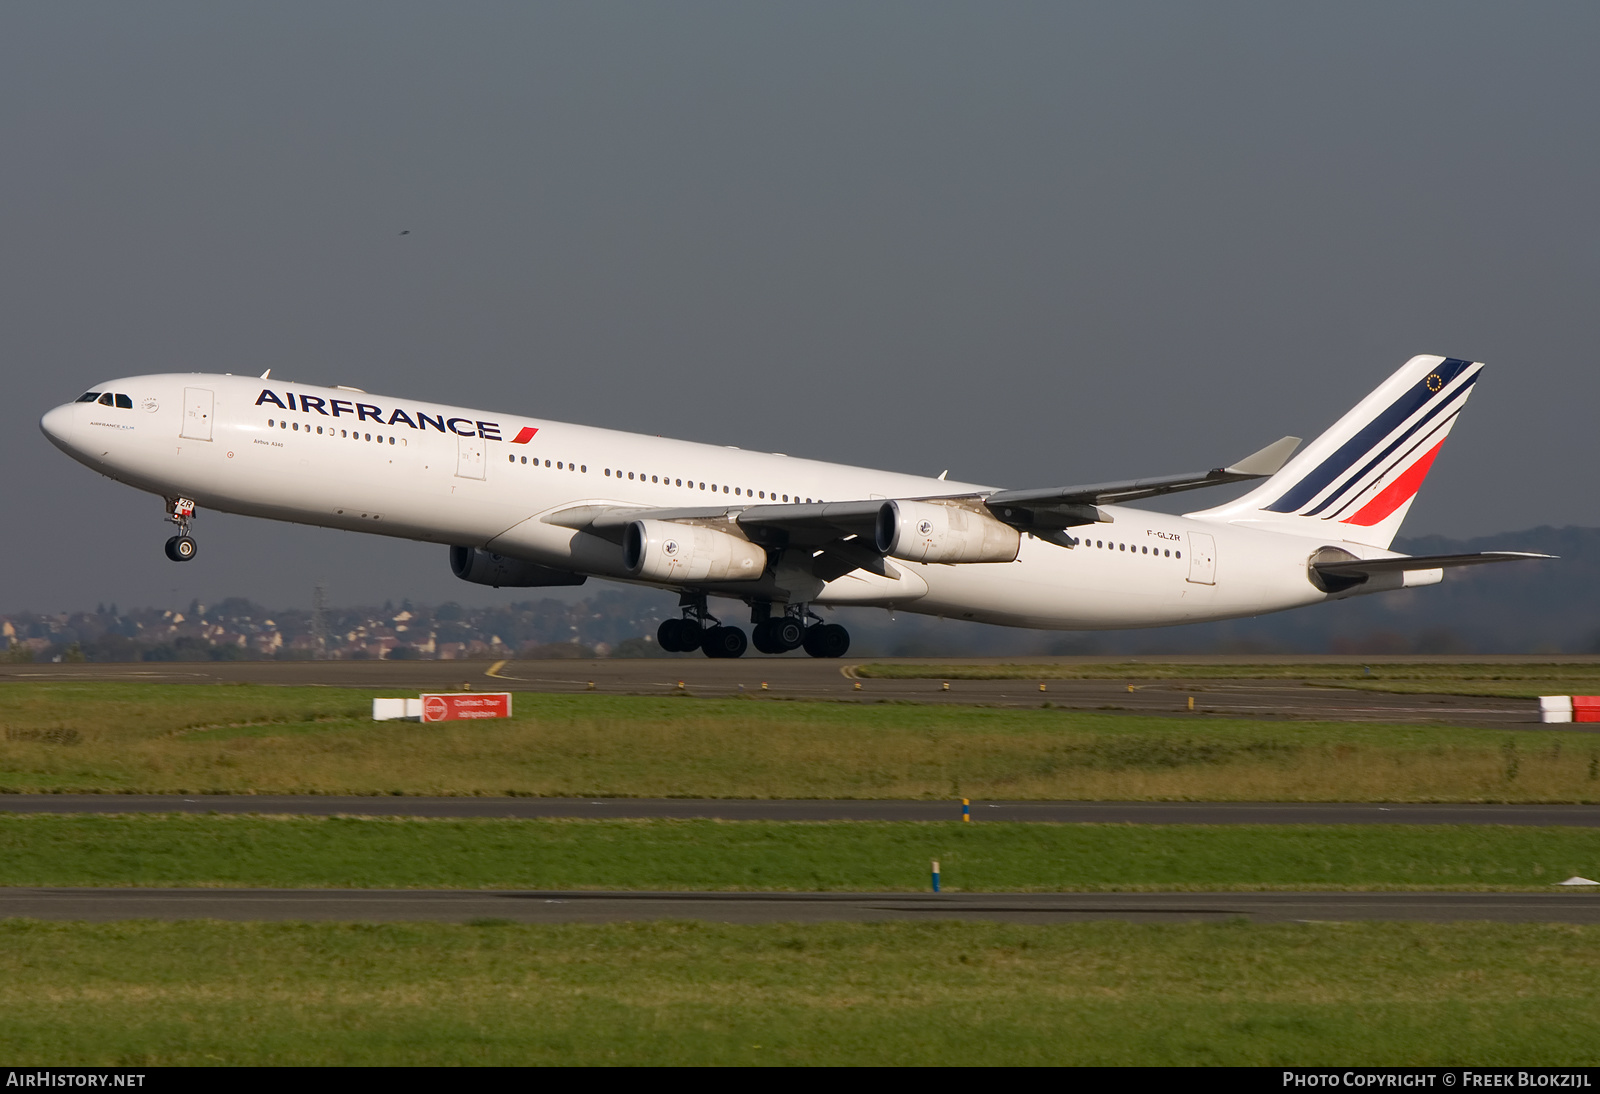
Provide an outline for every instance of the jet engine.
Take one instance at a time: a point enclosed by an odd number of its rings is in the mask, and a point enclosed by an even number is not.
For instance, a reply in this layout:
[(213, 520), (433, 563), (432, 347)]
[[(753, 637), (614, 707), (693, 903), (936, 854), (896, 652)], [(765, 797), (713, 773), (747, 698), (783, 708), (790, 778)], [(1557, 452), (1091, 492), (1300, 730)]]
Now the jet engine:
[(663, 582), (734, 581), (759, 579), (767, 566), (764, 549), (742, 538), (702, 526), (644, 519), (627, 524), (624, 539), (624, 566), (631, 576)]
[(463, 580), (479, 584), (500, 587), (574, 586), (585, 584), (586, 576), (500, 555), (478, 548), (451, 546), (450, 551), (450, 565), (455, 576)]
[(986, 563), (1015, 561), (1019, 551), (1021, 534), (1018, 530), (991, 517), (963, 508), (917, 501), (893, 500), (885, 503), (879, 511), (876, 526), (876, 547), (880, 553), (907, 561), (933, 563)]

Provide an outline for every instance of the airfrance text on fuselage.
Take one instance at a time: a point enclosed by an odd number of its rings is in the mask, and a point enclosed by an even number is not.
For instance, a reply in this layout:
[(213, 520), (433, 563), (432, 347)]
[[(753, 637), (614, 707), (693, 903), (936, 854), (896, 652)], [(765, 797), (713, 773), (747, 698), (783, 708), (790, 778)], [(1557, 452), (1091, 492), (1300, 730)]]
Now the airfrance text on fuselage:
[[(272, 389), (263, 389), (254, 405), (259, 406), (270, 403), (283, 410), (298, 411), (303, 414), (315, 413), (334, 418), (353, 416), (357, 424), (366, 421), (389, 426), (404, 425), (414, 430), (436, 429), (440, 432), (499, 441), (503, 439), (499, 423), (456, 417), (446, 418), (444, 414), (430, 415), (419, 411), (415, 412), (415, 419), (403, 409), (394, 409), (386, 418), (382, 408), (374, 404), (288, 392), (281, 398)], [(525, 427), (523, 431), (530, 437), (535, 430)]]

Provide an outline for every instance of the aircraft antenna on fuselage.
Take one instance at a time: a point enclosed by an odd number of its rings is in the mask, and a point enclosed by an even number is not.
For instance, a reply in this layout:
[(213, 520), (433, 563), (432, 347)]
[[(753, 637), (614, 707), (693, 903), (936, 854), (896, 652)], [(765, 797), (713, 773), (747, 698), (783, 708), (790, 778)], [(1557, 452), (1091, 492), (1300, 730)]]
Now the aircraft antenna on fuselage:
[(271, 368), (269, 368), (262, 373), (260, 378), (264, 380), (270, 378)]

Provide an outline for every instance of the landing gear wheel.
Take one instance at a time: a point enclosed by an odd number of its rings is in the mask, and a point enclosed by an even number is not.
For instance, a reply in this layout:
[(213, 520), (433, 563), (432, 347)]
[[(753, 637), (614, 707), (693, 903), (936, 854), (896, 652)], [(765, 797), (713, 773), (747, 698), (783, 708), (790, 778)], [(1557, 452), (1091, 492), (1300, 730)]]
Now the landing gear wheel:
[(727, 626), (718, 626), (704, 632), (702, 648), (707, 656), (713, 658), (738, 658), (745, 653), (748, 643), (745, 633), (737, 627)]
[(848, 651), (850, 639), (846, 629), (836, 624), (818, 624), (807, 629), (804, 638), (804, 648), (809, 655), (820, 658), (840, 658)]
[(805, 629), (800, 620), (793, 617), (772, 618), (769, 622), (768, 639), (775, 652), (784, 653), (800, 648), (804, 641)]
[(805, 629), (799, 620), (793, 617), (773, 617), (757, 625), (752, 632), (752, 643), (760, 653), (772, 655), (783, 654), (799, 648), (804, 641)]
[(165, 546), (165, 553), (170, 560), (177, 562), (185, 562), (193, 559), (197, 552), (197, 545), (194, 539), (186, 535), (170, 537)]
[(701, 646), (701, 628), (691, 621), (682, 619), (667, 619), (658, 627), (657, 640), (659, 647), (666, 652), (691, 652)]

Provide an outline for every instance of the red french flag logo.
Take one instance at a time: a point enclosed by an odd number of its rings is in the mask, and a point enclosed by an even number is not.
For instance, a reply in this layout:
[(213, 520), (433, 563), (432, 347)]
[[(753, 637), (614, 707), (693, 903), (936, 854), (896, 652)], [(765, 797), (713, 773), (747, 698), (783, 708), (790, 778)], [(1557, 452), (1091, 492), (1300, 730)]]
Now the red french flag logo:
[(512, 440), (511, 443), (516, 444), (525, 444), (529, 442), (537, 432), (537, 428), (524, 426)]

